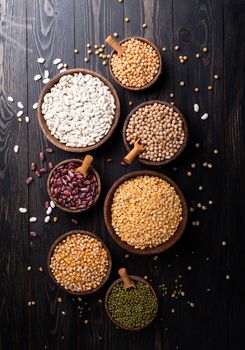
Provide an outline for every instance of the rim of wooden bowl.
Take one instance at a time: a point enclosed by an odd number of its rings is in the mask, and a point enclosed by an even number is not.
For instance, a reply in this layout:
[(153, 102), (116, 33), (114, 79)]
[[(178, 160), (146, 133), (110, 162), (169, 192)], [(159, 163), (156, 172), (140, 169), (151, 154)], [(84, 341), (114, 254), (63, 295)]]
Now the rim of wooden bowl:
[[(47, 261), (49, 275), (56, 285), (64, 291), (74, 295), (79, 295), (79, 296), (91, 294), (96, 292), (105, 284), (109, 277), (111, 272), (112, 266), (112, 260), (110, 252), (106, 245), (100, 237), (91, 232), (83, 230), (73, 230), (59, 236), (55, 241), (54, 241), (49, 250)], [(69, 290), (65, 288), (58, 283), (53, 275), (50, 267), (50, 263), (53, 252), (56, 246), (64, 239), (68, 236), (72, 235), (74, 234), (84, 234), (92, 237), (96, 239), (101, 242), (104, 249), (106, 250), (108, 258), (108, 269), (106, 274), (100, 285), (96, 288), (88, 291), (82, 292), (78, 292)]]
[(151, 166), (160, 166), (169, 163), (178, 157), (184, 150), (188, 142), (188, 128), (187, 123), (185, 118), (178, 108), (174, 106), (167, 102), (159, 100), (151, 100), (142, 103), (138, 105), (133, 109), (130, 112), (127, 116), (124, 122), (122, 134), (123, 136), (123, 142), (128, 153), (132, 148), (126, 139), (126, 130), (129, 122), (132, 116), (138, 109), (143, 107), (147, 105), (151, 105), (155, 103), (166, 105), (174, 109), (174, 111), (178, 113), (182, 121), (184, 130), (184, 141), (180, 148), (179, 149), (174, 155), (174, 156), (169, 159), (157, 162), (155, 161), (151, 161), (137, 157), (138, 161), (144, 164)]
[[(115, 242), (122, 248), (134, 254), (145, 255), (158, 254), (168, 249), (174, 245), (178, 241), (182, 235), (185, 229), (187, 224), (188, 214), (188, 209), (186, 201), (184, 196), (180, 189), (175, 182), (164, 174), (149, 170), (141, 170), (128, 173), (117, 180), (112, 186), (106, 196), (104, 204), (104, 220), (108, 231)], [(169, 238), (169, 240), (162, 244), (152, 248), (147, 248), (143, 249), (135, 248), (127, 243), (121, 240), (121, 238), (116, 234), (114, 229), (111, 223), (111, 206), (115, 190), (124, 182), (135, 177), (142, 176), (144, 175), (155, 176), (160, 178), (164, 180), (168, 183), (173, 186), (181, 201), (182, 209), (182, 216), (183, 218), (176, 231), (174, 235)]]
[(88, 210), (94, 206), (98, 200), (101, 193), (101, 180), (99, 175), (96, 169), (92, 166), (88, 167), (95, 175), (97, 180), (98, 188), (98, 192), (95, 197), (94, 201), (92, 205), (88, 207), (83, 209), (81, 208), (75, 209), (77, 210), (72, 210), (63, 206), (58, 203), (52, 195), (50, 189), (50, 180), (53, 175), (54, 171), (60, 166), (67, 163), (72, 162), (78, 163), (82, 164), (83, 160), (84, 159), (75, 159), (70, 159), (64, 160), (55, 165), (54, 167), (49, 174), (47, 181), (47, 191), (50, 198), (55, 204), (57, 207), (64, 211), (71, 213), (80, 213)]
[(104, 305), (107, 313), (112, 322), (119, 327), (125, 330), (136, 331), (138, 331), (147, 327), (153, 322), (157, 314), (158, 310), (158, 299), (155, 291), (152, 285), (147, 281), (143, 278), (138, 276), (133, 275), (129, 275), (129, 278), (135, 281), (138, 281), (143, 283), (149, 286), (152, 293), (156, 301), (156, 307), (155, 312), (152, 318), (148, 324), (142, 327), (138, 327), (132, 328), (124, 326), (119, 323), (115, 320), (114, 320), (109, 311), (108, 306), (108, 299), (112, 289), (115, 285), (122, 282), (122, 280), (123, 279), (119, 278), (112, 283), (108, 289), (106, 293)]
[(158, 79), (160, 75), (162, 72), (162, 59), (160, 51), (156, 46), (155, 44), (148, 40), (142, 37), (135, 36), (131, 37), (128, 37), (118, 42), (121, 44), (132, 39), (137, 39), (141, 41), (145, 42), (153, 47), (158, 54), (160, 62), (160, 64), (158, 72), (154, 78), (154, 79), (144, 86), (142, 87), (127, 87), (120, 82), (115, 76), (112, 70), (111, 63), (111, 58), (116, 52), (114, 49), (111, 53), (111, 56), (109, 60), (109, 70), (111, 75), (115, 82), (125, 89), (135, 91), (139, 91), (144, 90), (148, 88), (154, 84)]
[[(52, 78), (50, 80), (43, 88), (39, 96), (38, 101), (38, 105), (37, 112), (39, 124), (46, 138), (53, 144), (59, 148), (65, 151), (76, 153), (81, 153), (91, 151), (96, 149), (106, 142), (110, 138), (114, 131), (118, 123), (120, 115), (120, 101), (116, 91), (112, 84), (102, 75), (94, 71), (86, 69), (80, 68), (76, 68), (74, 69), (70, 69), (58, 74)], [(62, 143), (52, 135), (47, 125), (42, 112), (41, 108), (43, 101), (44, 97), (50, 90), (55, 84), (57, 84), (60, 78), (65, 75), (69, 75), (69, 74), (73, 75), (76, 73), (89, 74), (100, 79), (106, 86), (108, 86), (114, 98), (116, 107), (113, 122), (109, 131), (100, 141), (93, 145), (85, 147), (69, 147)]]

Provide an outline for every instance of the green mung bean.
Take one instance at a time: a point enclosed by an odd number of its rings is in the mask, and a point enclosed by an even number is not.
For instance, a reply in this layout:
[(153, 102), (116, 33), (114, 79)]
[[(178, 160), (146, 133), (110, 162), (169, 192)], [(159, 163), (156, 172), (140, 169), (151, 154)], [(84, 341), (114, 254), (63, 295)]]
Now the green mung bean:
[(119, 283), (114, 286), (111, 291), (108, 298), (108, 309), (111, 316), (118, 324), (124, 327), (131, 328), (142, 328), (146, 326), (150, 323), (154, 316), (156, 311), (157, 306), (157, 302), (155, 297), (152, 292), (150, 286), (144, 283), (135, 281), (136, 288), (132, 288), (125, 291), (122, 283)]

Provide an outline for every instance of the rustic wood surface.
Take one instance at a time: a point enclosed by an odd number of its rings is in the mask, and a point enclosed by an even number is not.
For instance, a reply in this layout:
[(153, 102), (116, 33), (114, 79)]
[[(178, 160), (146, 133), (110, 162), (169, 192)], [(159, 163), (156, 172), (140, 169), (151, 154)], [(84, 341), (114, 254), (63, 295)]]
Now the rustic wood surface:
[[(243, 212), (245, 207), (244, 120), (245, 0), (124, 0), (123, 4), (115, 0), (0, 0), (0, 237), (0, 267), (1, 271), (0, 292), (0, 350), (46, 349), (131, 350), (171, 350), (176, 349), (191, 350), (239, 350), (243, 348), (245, 287), (243, 281), (245, 262), (244, 236), (245, 216)], [(88, 42), (95, 44), (104, 42), (106, 36), (115, 32), (119, 33), (119, 39), (129, 36), (142, 36), (154, 42), (160, 50), (166, 46), (167, 52), (161, 52), (163, 61), (163, 73), (158, 82), (147, 91), (137, 93), (124, 90), (113, 82), (120, 97), (122, 112), (117, 130), (109, 141), (93, 153), (96, 167), (102, 178), (102, 194), (97, 204), (91, 211), (76, 215), (54, 210), (54, 215), (58, 216), (58, 223), (44, 224), (47, 174), (35, 179), (28, 187), (24, 180), (31, 175), (30, 164), (35, 161), (40, 167), (39, 152), (50, 146), (38, 125), (36, 113), (32, 107), (39, 95), (43, 83), (33, 81), (33, 76), (47, 68), (53, 77), (58, 71), (51, 61), (58, 56), (72, 67), (90, 68), (110, 78), (107, 66), (102, 66), (102, 60), (93, 54), (88, 63), (84, 63)], [(106, 193), (115, 180), (130, 171), (150, 168), (136, 161), (126, 169), (119, 164), (126, 153), (121, 134), (124, 120), (131, 108), (127, 103), (133, 100), (133, 106), (150, 99), (163, 99), (169, 102), (173, 101), (187, 119), (190, 133), (189, 145), (180, 158), (158, 170), (175, 180), (186, 197), (189, 205), (196, 208), (199, 202), (207, 206), (207, 210), (196, 209), (190, 216), (188, 227), (180, 241), (172, 248), (156, 257), (128, 255), (110, 237), (105, 227), (103, 217), (103, 203)], [(113, 261), (112, 275), (106, 285), (95, 295), (79, 299), (59, 290), (49, 277), (47, 269), (47, 255), (50, 247), (58, 236), (68, 231), (79, 228), (93, 232), (100, 236), (110, 249)], [(128, 333), (115, 327), (106, 315), (103, 304), (106, 289), (117, 277), (117, 269), (124, 265), (130, 274), (148, 277), (159, 296), (159, 314), (151, 326), (137, 333)], [(30, 117), (30, 124), (16, 122), (17, 101), (22, 101), (25, 107), (24, 113)], [(55, 148), (55, 152), (46, 157), (55, 164), (74, 155)], [(172, 292), (181, 285), (185, 295), (173, 299)], [(178, 55), (188, 55), (188, 61), (183, 65), (179, 63)], [(27, 216), (38, 216), (37, 223), (30, 224)], [(28, 207), (28, 214), (19, 214), (18, 207)], [(37, 63), (38, 56), (47, 58), (44, 66)], [(193, 112), (194, 102), (200, 105), (200, 113)], [(205, 111), (210, 117), (205, 121), (199, 118)], [(39, 237), (30, 237), (29, 231), (38, 231)], [(212, 169), (202, 166), (203, 162), (212, 163)], [(13, 96), (16, 103), (10, 103), (6, 96)], [(19, 144), (19, 154), (13, 151), (15, 144)], [(199, 220), (201, 225), (193, 227), (192, 222)], [(213, 80), (213, 74), (219, 74), (220, 80)], [(161, 283), (167, 286), (167, 292), (163, 293)], [(35, 305), (27, 307), (28, 301), (35, 301)], [(185, 80), (185, 87), (178, 86), (181, 80)], [(202, 53), (199, 60), (194, 57), (197, 52)], [(213, 84), (213, 91), (209, 92), (206, 87)], [(105, 162), (108, 157), (113, 158), (113, 163)], [(198, 94), (192, 90), (196, 87), (201, 88)], [(128, 24), (123, 21), (126, 16), (131, 20)], [(219, 149), (219, 155), (212, 153), (215, 148)], [(173, 49), (177, 45), (181, 46), (179, 52)], [(205, 47), (209, 48), (207, 54), (201, 50)], [(196, 169), (191, 169), (191, 162), (196, 164)], [(73, 53), (74, 48), (80, 49), (78, 54)], [(207, 204), (208, 200), (213, 200), (213, 206)], [(77, 226), (72, 222), (74, 218), (78, 220)], [(204, 187), (203, 191), (197, 190), (200, 185)], [(148, 24), (146, 29), (142, 28), (143, 23)], [(174, 91), (175, 98), (168, 97)], [(197, 149), (194, 143), (201, 143)], [(192, 176), (186, 174), (191, 170)]]

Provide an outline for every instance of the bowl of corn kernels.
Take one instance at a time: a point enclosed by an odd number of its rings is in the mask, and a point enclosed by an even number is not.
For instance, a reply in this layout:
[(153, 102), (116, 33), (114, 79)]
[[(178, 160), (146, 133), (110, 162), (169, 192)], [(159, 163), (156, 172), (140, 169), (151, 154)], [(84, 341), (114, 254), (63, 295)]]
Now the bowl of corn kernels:
[(73, 230), (62, 235), (56, 239), (49, 250), (48, 259), (48, 270), (52, 279), (57, 286), (65, 291), (75, 295), (84, 295), (93, 293), (99, 290), (105, 283), (109, 277), (112, 266), (112, 262), (110, 252), (102, 240), (93, 233), (81, 230)]
[(112, 51), (109, 63), (109, 67), (110, 73), (116, 82), (124, 88), (130, 90), (142, 90), (148, 88), (156, 82), (162, 70), (162, 61), (160, 53), (157, 47), (153, 43), (146, 39), (141, 37), (128, 37), (118, 43), (124, 48), (124, 52), (121, 56), (114, 50)]

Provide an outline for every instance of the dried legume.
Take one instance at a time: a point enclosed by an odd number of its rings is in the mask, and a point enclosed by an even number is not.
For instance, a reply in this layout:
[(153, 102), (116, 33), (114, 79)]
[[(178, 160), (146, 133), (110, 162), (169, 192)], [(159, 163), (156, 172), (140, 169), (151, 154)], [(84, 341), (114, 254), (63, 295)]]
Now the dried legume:
[(181, 201), (173, 186), (169, 184), (164, 180), (156, 176), (152, 176), (144, 175), (129, 179), (122, 183), (117, 189), (114, 194), (111, 209), (111, 222), (116, 234), (121, 238), (121, 240), (138, 249), (142, 249), (155, 247), (168, 241), (175, 233), (182, 219), (182, 208)]
[(152, 81), (159, 72), (160, 64), (160, 60), (158, 52), (149, 44), (138, 39), (133, 38), (121, 44), (122, 46), (126, 48), (125, 52), (120, 56), (116, 53), (111, 57), (111, 63), (112, 71), (115, 76), (124, 86), (129, 87), (143, 87)]
[(136, 140), (140, 139), (141, 144), (146, 146), (145, 150), (139, 156), (140, 158), (152, 161), (163, 161), (171, 158), (176, 154), (183, 144), (185, 136), (182, 119), (176, 109), (167, 105), (158, 103), (154, 103), (140, 108), (133, 114), (128, 123), (126, 131), (126, 138), (130, 145), (134, 144)]
[(80, 164), (70, 162), (60, 166), (56, 169), (54, 171), (50, 180), (50, 189), (51, 195), (53, 199), (56, 203), (61, 205), (72, 210), (81, 209), (85, 209), (91, 207), (94, 203), (95, 198), (98, 192), (98, 184), (97, 179), (95, 174), (90, 170), (86, 178), (81, 174), (73, 172)]
[(157, 306), (157, 302), (151, 290), (149, 285), (141, 282), (136, 282), (135, 285), (136, 288), (132, 288), (125, 291), (122, 283), (119, 283), (114, 286), (111, 291), (108, 298), (108, 309), (111, 316), (116, 322), (122, 326), (134, 329), (135, 328), (141, 328), (147, 326), (151, 322), (154, 317), (156, 310)]
[(47, 125), (53, 136), (69, 147), (84, 147), (94, 145), (107, 135), (110, 129), (114, 119), (116, 107), (114, 97), (107, 86), (98, 78), (88, 74), (76, 73), (73, 75), (63, 75), (59, 80), (44, 97), (44, 101), (42, 105), (42, 112)]

